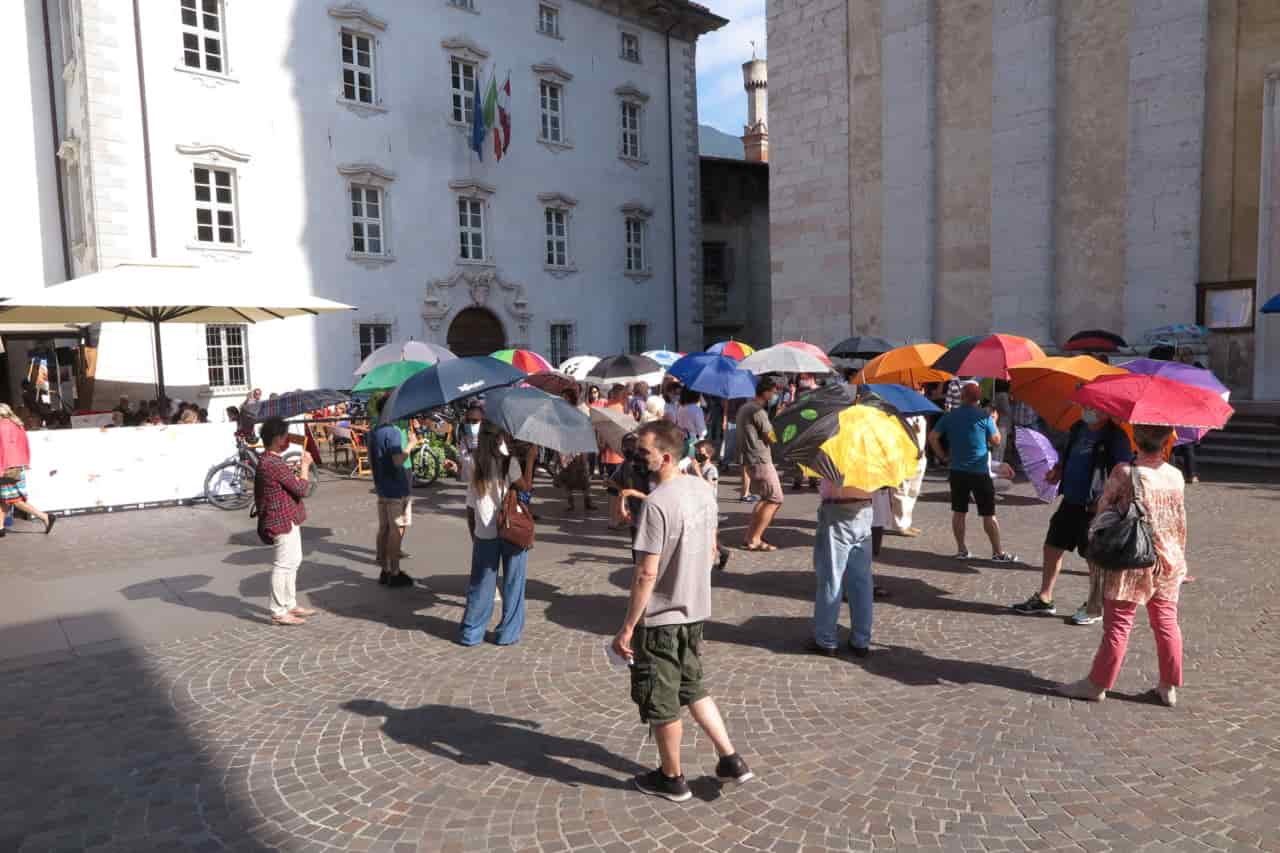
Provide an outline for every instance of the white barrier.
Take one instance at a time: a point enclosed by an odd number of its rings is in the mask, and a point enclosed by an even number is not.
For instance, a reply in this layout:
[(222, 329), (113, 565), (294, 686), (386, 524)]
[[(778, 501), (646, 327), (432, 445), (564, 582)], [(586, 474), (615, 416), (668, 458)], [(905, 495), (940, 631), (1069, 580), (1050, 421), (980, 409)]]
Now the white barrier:
[(233, 424), (222, 423), (99, 429), (69, 429), (28, 432), (32, 467), (27, 472), (27, 485), (32, 504), (43, 510), (65, 511), (92, 511), (113, 508), (137, 508), (151, 504), (180, 502), (203, 497), (205, 477), (212, 466), (234, 456), (236, 447)]

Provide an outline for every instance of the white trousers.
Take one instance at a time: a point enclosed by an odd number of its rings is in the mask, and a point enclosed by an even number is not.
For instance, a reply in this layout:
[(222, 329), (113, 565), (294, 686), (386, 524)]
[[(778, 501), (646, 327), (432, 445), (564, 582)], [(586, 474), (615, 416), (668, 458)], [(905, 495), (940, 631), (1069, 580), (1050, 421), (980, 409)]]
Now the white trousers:
[(294, 524), (288, 532), (275, 538), (272, 564), (270, 609), (273, 616), (284, 616), (297, 606), (296, 597), (296, 577), (302, 558), (302, 548), (300, 527)]
[(921, 491), (927, 465), (927, 457), (922, 456), (918, 461), (917, 467), (913, 477), (902, 484), (891, 493), (891, 503), (892, 519), (889, 529), (900, 532), (912, 527), (913, 510)]

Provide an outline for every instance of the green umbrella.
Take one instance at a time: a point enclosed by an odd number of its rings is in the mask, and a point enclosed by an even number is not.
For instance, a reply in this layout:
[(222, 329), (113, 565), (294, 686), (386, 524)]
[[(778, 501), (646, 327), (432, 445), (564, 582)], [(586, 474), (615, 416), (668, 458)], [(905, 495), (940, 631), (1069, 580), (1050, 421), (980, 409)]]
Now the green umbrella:
[(362, 377), (358, 384), (353, 388), (352, 393), (368, 393), (386, 390), (391, 390), (397, 387), (410, 377), (430, 367), (429, 363), (417, 361), (396, 361), (378, 366)]

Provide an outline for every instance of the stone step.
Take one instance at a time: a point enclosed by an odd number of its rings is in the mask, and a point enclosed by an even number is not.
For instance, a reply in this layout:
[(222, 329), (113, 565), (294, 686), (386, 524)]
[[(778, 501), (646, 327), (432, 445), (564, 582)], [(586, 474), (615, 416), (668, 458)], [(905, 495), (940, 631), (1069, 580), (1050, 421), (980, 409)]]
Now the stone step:
[(1215, 452), (1202, 451), (1197, 454), (1197, 465), (1203, 467), (1207, 466), (1228, 468), (1251, 469), (1280, 470), (1280, 457), (1274, 458), (1259, 458), (1252, 456), (1221, 456)]

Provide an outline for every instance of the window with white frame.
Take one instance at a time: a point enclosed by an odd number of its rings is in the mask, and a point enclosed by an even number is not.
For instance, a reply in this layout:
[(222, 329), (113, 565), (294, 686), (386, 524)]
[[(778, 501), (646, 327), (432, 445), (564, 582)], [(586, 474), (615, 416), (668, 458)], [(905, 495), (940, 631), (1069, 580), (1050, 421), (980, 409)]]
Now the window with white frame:
[(550, 80), (541, 80), (539, 84), (540, 90), (540, 139), (547, 142), (564, 143), (563, 120), (563, 86)]
[(196, 242), (227, 247), (239, 245), (235, 196), (236, 176), (234, 170), (196, 165), (193, 169), (196, 228)]
[(538, 3), (538, 32), (554, 37), (560, 37), (559, 17), (560, 13), (558, 7), (545, 3)]
[(625, 220), (625, 271), (631, 273), (646, 272), (645, 239), (646, 224), (643, 218), (636, 216), (628, 216)]
[(361, 323), (358, 327), (360, 358), (361, 362), (368, 358), (374, 351), (390, 342), (391, 336), (391, 325), (387, 323)]
[(574, 356), (574, 326), (570, 323), (552, 323), (550, 327), (550, 336), (549, 355), (551, 363), (558, 365)]
[(620, 55), (623, 60), (637, 63), (641, 61), (640, 52), (640, 38), (638, 34), (626, 31), (622, 31), (620, 35)]
[(351, 251), (357, 254), (380, 255), (385, 254), (382, 191), (376, 187), (352, 183), (350, 187), (350, 193), (352, 224), (352, 238)]
[(635, 101), (621, 100), (621, 156), (630, 159), (641, 159), (641, 105)]
[(181, 25), (183, 45), (183, 65), (187, 68), (218, 74), (225, 74), (224, 16), (221, 0), (180, 0)]
[(544, 209), (545, 231), (545, 257), (544, 262), (546, 266), (564, 268), (569, 266), (569, 260), (568, 245), (569, 241), (568, 228), (569, 215), (567, 210), (560, 208), (548, 207)]
[(647, 342), (647, 324), (642, 323), (628, 324), (627, 336), (628, 340), (628, 351), (632, 354), (639, 354), (644, 352), (648, 349)]
[(470, 125), (473, 119), (476, 72), (477, 65), (455, 57), (450, 59), (451, 94), (452, 100), (452, 120), (457, 123)]
[(206, 349), (209, 386), (214, 389), (225, 389), (248, 387), (246, 334), (248, 328), (243, 325), (206, 325)]
[(486, 257), (485, 253), (484, 224), (484, 203), (480, 198), (462, 197), (457, 200), (459, 240), (459, 259), (466, 261), (484, 261)]
[(374, 56), (375, 42), (373, 36), (343, 29), (340, 36), (342, 65), (343, 99), (361, 104), (372, 105), (376, 103)]

